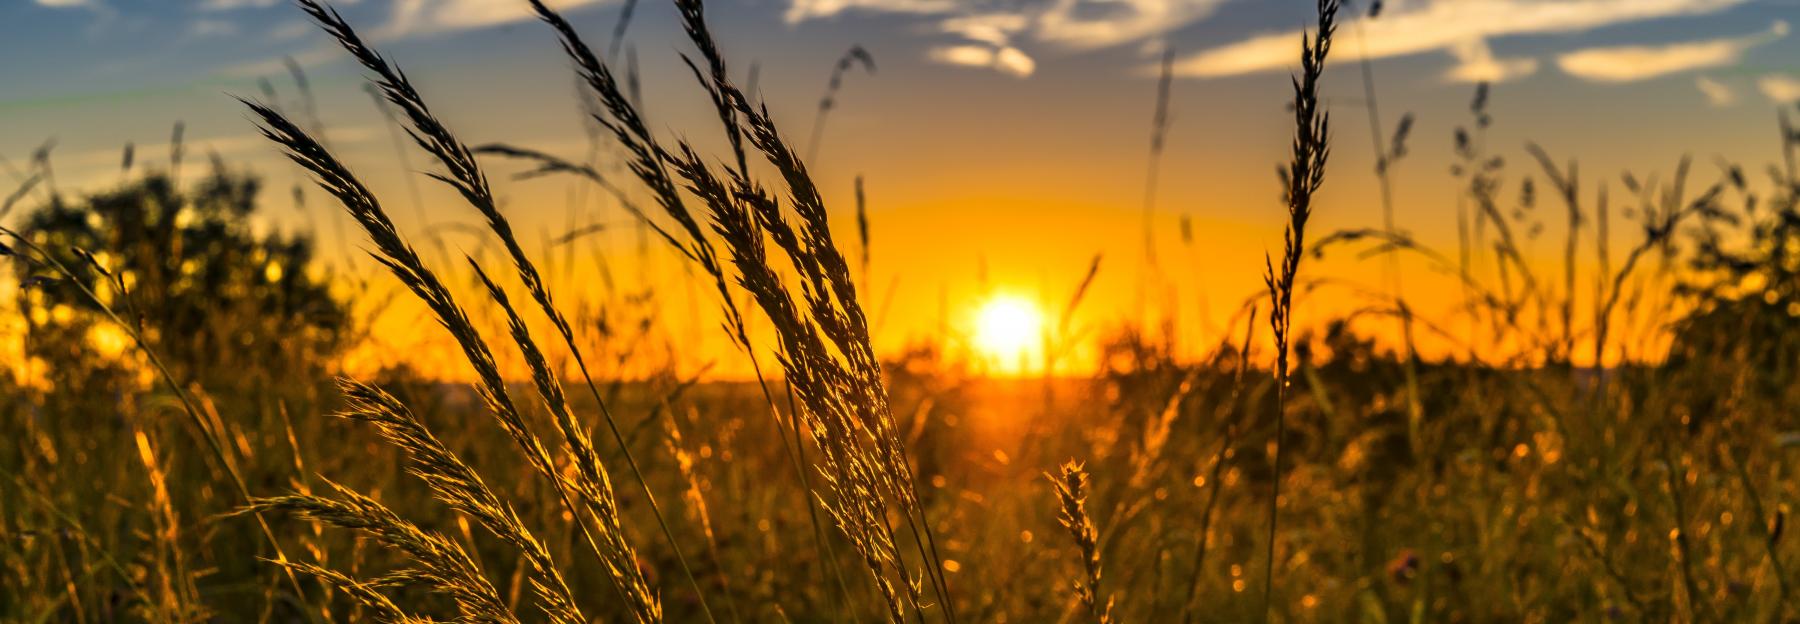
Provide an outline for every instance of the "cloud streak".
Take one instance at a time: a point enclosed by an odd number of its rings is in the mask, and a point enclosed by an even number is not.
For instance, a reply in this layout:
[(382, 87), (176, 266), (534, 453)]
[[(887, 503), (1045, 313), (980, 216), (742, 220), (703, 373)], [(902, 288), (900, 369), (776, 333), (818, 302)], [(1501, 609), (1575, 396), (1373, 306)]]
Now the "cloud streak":
[(1706, 98), (1710, 105), (1717, 108), (1727, 107), (1736, 103), (1737, 99), (1736, 93), (1731, 87), (1705, 76), (1702, 76), (1696, 79), (1696, 86)]
[(930, 23), (930, 32), (955, 39), (955, 43), (931, 47), (926, 56), (936, 62), (961, 66), (984, 67), (1018, 76), (1029, 75), (1036, 65), (1025, 50), (1032, 47), (1072, 50), (1090, 50), (1148, 41), (1208, 17), (1227, 0), (1018, 0), (1006, 1), (956, 0), (790, 0), (786, 17), (790, 24), (857, 13), (909, 16)]
[(1531, 75), (1537, 70), (1539, 62), (1532, 58), (1497, 58), (1485, 39), (1473, 39), (1450, 46), (1449, 51), (1457, 60), (1457, 65), (1444, 75), (1447, 79), (1458, 82), (1503, 82)]
[(938, 62), (952, 65), (990, 69), (1017, 77), (1027, 77), (1035, 71), (1035, 61), (1017, 48), (1006, 46), (992, 46), (972, 44), (935, 47), (929, 53), (929, 58)]
[[(393, 0), (387, 22), (369, 31), (367, 38), (376, 43), (419, 37), (429, 37), (535, 19), (529, 5), (523, 1), (477, 0)], [(222, 75), (232, 77), (260, 76), (284, 70), (284, 56), (271, 56), (227, 65), (216, 70)], [(346, 59), (334, 41), (320, 41), (304, 51), (288, 55), (301, 65), (309, 67)], [(318, 28), (307, 21), (296, 18), (269, 31), (267, 38), (272, 41), (283, 42), (301, 39)], [(208, 0), (200, 6), (204, 9), (218, 11), (260, 7), (279, 0)], [(546, 4), (561, 10), (600, 5), (613, 0), (546, 0)]]
[(1781, 105), (1800, 104), (1800, 80), (1790, 76), (1778, 74), (1770, 74), (1760, 79), (1757, 84), (1758, 90), (1771, 100)]
[[(495, 26), (532, 19), (534, 15), (527, 3), (489, 0), (394, 0), (392, 17), (386, 26), (377, 31), (377, 36), (396, 38), (437, 34)], [(560, 11), (565, 11), (599, 3), (604, 0), (547, 0), (546, 4)]]
[[(1563, 0), (1433, 0), (1412, 8), (1394, 8), (1377, 20), (1362, 20), (1340, 29), (1338, 46), (1343, 50), (1364, 51), (1373, 59), (1406, 56), (1439, 51), (1454, 53), (1465, 66), (1454, 69), (1446, 76), (1453, 80), (1476, 76), (1515, 77), (1526, 74), (1526, 59), (1496, 60), (1490, 52), (1482, 53), (1488, 41), (1501, 37), (1536, 34), (1576, 33), (1619, 24), (1687, 15), (1708, 14), (1743, 4), (1749, 0), (1590, 0), (1578, 2)], [(1302, 32), (1296, 29), (1255, 36), (1236, 43), (1190, 55), (1176, 63), (1177, 74), (1192, 77), (1218, 77), (1287, 70)]]
[(1055, 3), (1035, 16), (1032, 34), (1036, 40), (1082, 49), (1107, 47), (1149, 39), (1208, 17), (1222, 4), (1222, 0), (1063, 0)]
[(962, 5), (954, 0), (792, 0), (784, 18), (790, 23), (799, 23), (807, 20), (829, 18), (848, 13), (883, 13), (925, 15), (956, 13)]
[(1589, 81), (1622, 83), (1644, 80), (1681, 72), (1736, 64), (1749, 49), (1786, 37), (1789, 29), (1787, 22), (1777, 21), (1765, 32), (1744, 36), (1685, 42), (1656, 46), (1623, 46), (1590, 48), (1566, 53), (1558, 57), (1557, 64), (1566, 73)]
[(203, 0), (198, 7), (203, 11), (230, 11), (249, 8), (266, 8), (274, 6), (279, 0)]

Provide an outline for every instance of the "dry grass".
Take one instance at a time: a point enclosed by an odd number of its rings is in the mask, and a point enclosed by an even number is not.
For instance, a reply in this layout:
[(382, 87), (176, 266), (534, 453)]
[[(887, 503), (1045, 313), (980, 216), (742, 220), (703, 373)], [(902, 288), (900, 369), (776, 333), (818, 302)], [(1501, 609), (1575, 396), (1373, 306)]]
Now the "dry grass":
[(1085, 574), (1083, 579), (1070, 582), (1078, 599), (1096, 624), (1112, 623), (1112, 599), (1104, 596), (1101, 584), (1102, 564), (1098, 532), (1087, 510), (1089, 476), (1079, 462), (1070, 461), (1062, 466), (1058, 475), (1045, 474), (1054, 487), (1059, 504), (1057, 519), (1073, 539), (1080, 552)]
[(1279, 270), (1271, 263), (1267, 264), (1265, 278), (1270, 304), (1270, 323), (1276, 350), (1275, 373), (1277, 390), (1273, 468), (1268, 506), (1267, 550), (1264, 573), (1264, 621), (1268, 621), (1275, 598), (1275, 584), (1279, 510), (1282, 499), (1283, 455), (1286, 433), (1290, 346), (1293, 314), (1293, 299), (1305, 250), (1306, 227), (1311, 216), (1313, 196), (1322, 184), (1328, 155), (1329, 118), (1322, 108), (1319, 86), (1331, 45), (1339, 3), (1335, 0), (1319, 0), (1317, 30), (1302, 42), (1300, 75), (1294, 80), (1294, 107), (1295, 129), (1292, 158), (1283, 171), (1289, 219), (1284, 234), (1284, 247)]
[[(165, 365), (112, 250), (62, 249), (42, 232), (1, 229), (0, 254), (19, 267), (21, 313), (62, 291), (81, 317), (123, 331), (139, 382), (117, 391), (0, 387), (0, 417), (14, 445), (0, 447), (0, 619), (27, 621), (758, 621), (1789, 621), (1795, 550), (1784, 524), (1799, 495), (1791, 422), (1796, 270), (1799, 139), (1783, 121), (1783, 161), (1761, 186), (1731, 163), (1709, 184), (1683, 159), (1669, 178), (1597, 178), (1531, 144), (1534, 167), (1517, 200), (1486, 131), (1493, 122), (1484, 85), (1457, 140), (1462, 228), (1456, 252), (1442, 252), (1399, 227), (1388, 177), (1404, 156), (1410, 117), (1389, 138), (1371, 109), (1384, 211), (1382, 227), (1309, 234), (1331, 147), (1323, 79), (1340, 3), (1322, 0), (1294, 82), (1292, 153), (1283, 170), (1284, 246), (1266, 259), (1265, 291), (1245, 300), (1242, 335), (1191, 361), (1138, 325), (1101, 336), (1074, 322), (1102, 266), (1096, 254), (1043, 336), (1045, 379), (1001, 380), (975, 373), (944, 343), (885, 358), (875, 352), (868, 308), (871, 225), (859, 176), (853, 213), (828, 202), (807, 162), (751, 87), (739, 85), (700, 0), (676, 0), (687, 66), (711, 106), (721, 152), (650, 125), (622, 35), (636, 4), (626, 4), (603, 58), (547, 3), (525, 0), (568, 56), (600, 140), (585, 161), (505, 143), (470, 148), (432, 111), (420, 89), (325, 3), (297, 2), (365, 71), (397, 134), (403, 164), (417, 148), (483, 224), (474, 230), (497, 254), (421, 256), (378, 198), (327, 143), (309, 95), (298, 119), (270, 102), (244, 102), (262, 132), (351, 216), (388, 282), (421, 303), (473, 375), (468, 389), (394, 372), (365, 379), (284, 379), (283, 387), (215, 395)], [(705, 369), (624, 373), (661, 310), (653, 292), (588, 304), (593, 293), (556, 290), (556, 253), (589, 246), (600, 225), (579, 225), (528, 248), (500, 208), (484, 156), (525, 163), (518, 179), (564, 174), (604, 193), (700, 280), (729, 340), (755, 370), (755, 384), (702, 380)], [(1313, 293), (1343, 285), (1314, 274), (1349, 249), (1391, 264), (1386, 289), (1355, 286), (1370, 306), (1332, 324), (1295, 321)], [(1465, 296), (1442, 317), (1416, 314), (1398, 277), (1401, 260), (1448, 276)], [(1556, 274), (1531, 256), (1539, 182), (1560, 203)], [(61, 201), (46, 146), (0, 208)], [(836, 64), (805, 150), (814, 152), (847, 71), (874, 64), (856, 47)], [(1074, 342), (1091, 338), (1103, 346), (1093, 378), (1056, 377)], [(1171, 70), (1165, 68), (1152, 132), (1150, 194), (1170, 114)], [(1415, 330), (1457, 345), (1459, 359), (1422, 360), (1412, 348)], [(1358, 333), (1363, 316), (1400, 327), (1406, 342), (1386, 349)], [(1651, 308), (1671, 291), (1702, 302), (1684, 317)], [(1642, 234), (1613, 258), (1614, 211)], [(857, 256), (841, 245), (832, 220), (856, 224)], [(1653, 350), (1657, 327), (1680, 334), (1665, 361)], [(1717, 273), (1711, 283), (1682, 282), (1682, 262)], [(28, 324), (31, 341), (53, 340), (49, 324)], [(74, 368), (85, 354), (71, 351), (45, 365)], [(130, 149), (123, 176), (149, 166)], [(1617, 366), (1578, 368), (1582, 354)]]

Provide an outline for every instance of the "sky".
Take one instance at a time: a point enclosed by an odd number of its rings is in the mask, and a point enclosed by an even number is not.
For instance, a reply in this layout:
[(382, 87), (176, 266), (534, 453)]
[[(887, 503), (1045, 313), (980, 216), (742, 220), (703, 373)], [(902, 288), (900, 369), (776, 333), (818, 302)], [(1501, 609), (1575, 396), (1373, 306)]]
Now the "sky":
[[(811, 166), (852, 248), (854, 180), (863, 177), (873, 231), (871, 278), (863, 286), (885, 350), (980, 323), (982, 304), (999, 296), (1060, 310), (1096, 255), (1103, 266), (1081, 309), (1080, 324), (1096, 327), (1157, 311), (1195, 351), (1219, 339), (1233, 311), (1260, 288), (1264, 253), (1280, 247), (1283, 213), (1275, 172), (1292, 136), (1288, 77), (1314, 6), (1307, 0), (714, 0), (708, 11), (741, 82), (757, 67), (757, 89), (791, 137), (811, 137), (821, 92), (836, 60), (854, 44), (871, 52), (876, 70), (848, 73)], [(1407, 156), (1392, 169), (1399, 226), (1430, 246), (1455, 249), (1459, 182), (1450, 174), (1453, 129), (1470, 124), (1469, 101), (1477, 82), (1493, 83), (1486, 147), (1506, 159), (1509, 182), (1536, 172), (1523, 147), (1534, 140), (1559, 159), (1579, 159), (1587, 181), (1616, 184), (1622, 173), (1668, 172), (1687, 154), (1710, 179), (1720, 158), (1757, 168), (1778, 158), (1775, 109), (1800, 100), (1800, 41), (1789, 22), (1800, 19), (1800, 0), (1389, 0), (1374, 20), (1361, 2), (1347, 9), (1324, 88), (1333, 123), (1333, 159), (1315, 211), (1314, 233), (1381, 224), (1362, 59), (1375, 89), (1385, 135), (1405, 113), (1415, 117)], [(409, 227), (478, 222), (472, 210), (416, 171), (426, 169), (423, 153), (401, 157), (355, 66), (283, 0), (4, 0), (0, 13), (0, 154), (16, 170), (49, 140), (59, 187), (95, 190), (120, 183), (120, 149), (131, 142), (145, 167), (166, 161), (172, 125), (182, 121), (190, 154), (214, 153), (269, 180), (263, 228), (316, 231), (331, 257), (354, 255), (345, 220), (316, 191), (299, 207), (285, 191), (303, 178), (259, 137), (232, 95), (274, 99), (290, 111), (307, 110), (283, 58), (304, 68), (327, 139)], [(530, 19), (523, 0), (358, 0), (334, 5), (417, 83), (437, 114), (470, 143), (507, 142), (581, 160), (588, 151), (574, 77), (546, 27)], [(636, 235), (619, 209), (567, 179), (509, 180), (516, 167), (490, 160), (508, 216), (541, 239), (593, 222), (608, 226), (594, 243), (647, 284), (678, 274), (673, 258), (636, 255)], [(641, 0), (624, 42), (637, 61), (653, 128), (716, 146), (716, 121), (678, 56), (688, 49), (666, 0)], [(1146, 212), (1149, 147), (1160, 60), (1166, 49), (1174, 53), (1168, 144)], [(705, 289), (690, 288), (664, 301), (707, 355), (725, 349), (705, 311)], [(593, 42), (607, 42), (621, 11), (617, 0), (554, 1)], [(1350, 256), (1312, 264), (1318, 276), (1379, 286), (1380, 263)], [(1425, 306), (1453, 307), (1453, 283), (1426, 274), (1411, 283)], [(1556, 257), (1563, 230), (1549, 217), (1546, 234), (1526, 251)], [(1320, 299), (1319, 318), (1360, 305), (1347, 294)], [(596, 279), (592, 267), (573, 269), (566, 279), (578, 290)], [(1146, 271), (1145, 218), (1158, 263)]]

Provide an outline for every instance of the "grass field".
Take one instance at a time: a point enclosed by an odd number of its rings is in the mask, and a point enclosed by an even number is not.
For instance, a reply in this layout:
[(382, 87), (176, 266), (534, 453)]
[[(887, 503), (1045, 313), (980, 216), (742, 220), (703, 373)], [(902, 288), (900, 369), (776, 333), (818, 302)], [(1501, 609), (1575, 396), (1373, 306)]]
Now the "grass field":
[[(872, 336), (863, 198), (826, 204), (791, 131), (743, 89), (700, 0), (674, 0), (688, 39), (677, 43), (718, 116), (701, 148), (649, 122), (656, 108), (554, 9), (532, 0), (540, 35), (559, 41), (608, 147), (609, 169), (505, 144), (467, 145), (396, 66), (326, 4), (297, 3), (365, 72), (416, 162), (481, 216), (488, 249), (462, 258), (423, 232), (408, 231), (304, 117), (247, 97), (245, 114), (354, 221), (375, 269), (352, 277), (321, 271), (309, 238), (255, 238), (242, 223), (256, 207), (256, 182), (223, 166), (203, 184), (154, 173), (84, 197), (47, 192), (45, 163), (0, 208), (19, 336), (0, 393), (0, 619), (5, 621), (1282, 622), (1766, 622), (1799, 619), (1785, 519), (1800, 494), (1796, 378), (1800, 349), (1800, 136), (1781, 115), (1778, 165), (1681, 164), (1658, 178), (1589, 176), (1534, 147), (1510, 163), (1486, 151), (1488, 86), (1478, 88), (1456, 142), (1460, 241), (1416, 241), (1394, 217), (1369, 230), (1309, 231), (1317, 191), (1339, 177), (1386, 174), (1406, 156), (1410, 116), (1382, 136), (1377, 172), (1338, 170), (1331, 161), (1335, 124), (1320, 80), (1355, 64), (1330, 63), (1338, 0), (1317, 0), (1317, 22), (1295, 49), (1291, 135), (1267, 138), (1293, 147), (1282, 172), (1283, 248), (1269, 250), (1265, 291), (1252, 294), (1213, 344), (1184, 346), (1140, 323), (1070, 328), (1101, 260), (1032, 332), (1031, 312), (996, 306), (980, 333), (878, 354)], [(658, 326), (656, 302), (564, 289), (551, 253), (518, 240), (485, 167), (505, 159), (594, 183), (644, 224), (647, 240), (679, 258), (691, 284), (718, 312), (716, 330), (753, 374), (740, 381), (669, 363), (643, 342)], [(450, 380), (402, 364), (345, 377), (344, 354), (377, 342), (367, 316), (396, 298), (414, 301)], [(1314, 267), (1371, 259), (1370, 306), (1339, 319), (1306, 315)], [(1399, 259), (1450, 277), (1462, 304), (1446, 317), (1414, 312)], [(964, 347), (995, 341), (1036, 357), (1029, 374), (996, 374)], [(1527, 260), (1526, 242), (1542, 236), (1556, 261)], [(1445, 357), (1418, 356), (1415, 341), (1453, 345)], [(846, 55), (833, 79), (866, 62)], [(1608, 230), (1635, 234), (1618, 249)]]

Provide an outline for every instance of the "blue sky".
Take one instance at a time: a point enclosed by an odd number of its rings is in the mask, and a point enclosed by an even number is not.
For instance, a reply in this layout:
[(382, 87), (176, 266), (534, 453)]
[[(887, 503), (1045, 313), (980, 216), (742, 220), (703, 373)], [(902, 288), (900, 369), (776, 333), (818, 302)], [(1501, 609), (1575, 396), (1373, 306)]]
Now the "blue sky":
[[(1301, 0), (723, 0), (712, 3), (713, 17), (738, 58), (759, 61), (771, 101), (807, 113), (832, 59), (854, 42), (870, 48), (885, 71), (870, 79), (929, 91), (978, 81), (983, 89), (1032, 92), (1031, 80), (1078, 86), (1084, 81), (1152, 83), (1154, 60), (1165, 45), (1178, 50), (1177, 70), (1194, 91), (1230, 97), (1252, 83), (1280, 83), (1311, 5)], [(1504, 88), (1574, 104), (1634, 91), (1660, 95), (1637, 105), (1674, 116), (1697, 109), (1744, 107), (1800, 98), (1800, 43), (1789, 36), (1788, 18), (1800, 15), (1797, 0), (1388, 0), (1382, 19), (1347, 25), (1340, 37), (1338, 59), (1369, 54), (1394, 102), (1455, 101), (1474, 80), (1498, 81)], [(355, 92), (357, 75), (289, 3), (279, 0), (12, 0), (0, 7), (0, 82), (0, 115), (12, 118), (0, 138), (0, 153), (15, 157), (47, 136), (118, 126), (120, 115), (148, 121), (158, 113), (205, 115), (230, 106), (221, 93), (259, 93), (258, 78), (270, 79), (279, 92), (291, 91), (281, 60), (293, 57), (317, 77), (321, 97), (334, 107)], [(414, 74), (456, 74), (446, 89), (473, 87), (482, 92), (539, 93), (564, 70), (541, 27), (527, 19), (522, 0), (358, 0), (337, 5)], [(679, 45), (666, 2), (644, 0), (628, 40), (641, 49), (649, 91), (683, 88), (688, 80), (673, 60)], [(605, 41), (620, 8), (616, 1), (569, 0), (560, 3), (594, 40)], [(1075, 124), (1087, 97), (1064, 97), (1067, 122)], [(851, 102), (878, 116), (887, 99)], [(1051, 118), (1061, 112), (1037, 107), (1032, 114)], [(71, 134), (67, 148), (84, 142)]]

